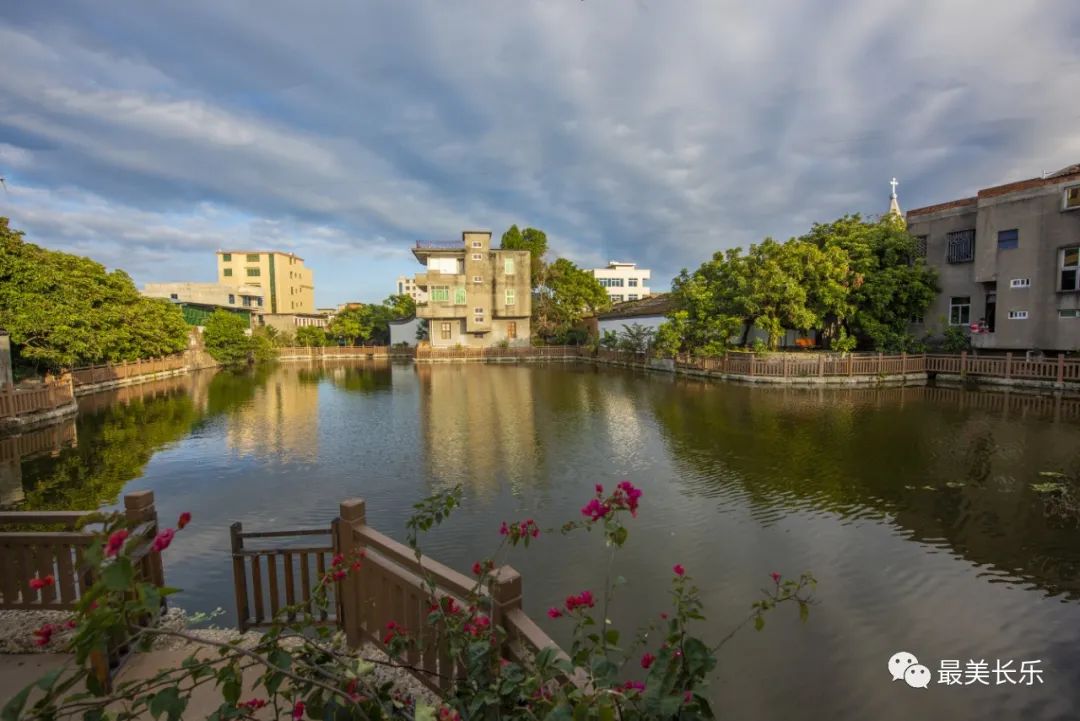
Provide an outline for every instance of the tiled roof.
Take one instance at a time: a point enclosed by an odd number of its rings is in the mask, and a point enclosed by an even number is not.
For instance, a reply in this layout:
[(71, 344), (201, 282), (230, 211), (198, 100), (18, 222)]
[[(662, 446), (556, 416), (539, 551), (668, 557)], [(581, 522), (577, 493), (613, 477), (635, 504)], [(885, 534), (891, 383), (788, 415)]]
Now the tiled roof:
[(674, 309), (675, 304), (669, 293), (652, 295), (643, 299), (628, 301), (615, 304), (610, 310), (600, 313), (596, 317), (601, 320), (605, 320), (649, 316), (666, 315)]

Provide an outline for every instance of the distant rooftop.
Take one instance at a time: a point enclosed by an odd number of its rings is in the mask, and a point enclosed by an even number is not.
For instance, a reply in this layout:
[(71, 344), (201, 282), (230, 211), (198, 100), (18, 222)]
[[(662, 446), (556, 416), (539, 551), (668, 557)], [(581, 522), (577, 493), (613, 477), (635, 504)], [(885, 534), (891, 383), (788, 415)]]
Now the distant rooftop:
[(1080, 180), (1080, 164), (1072, 164), (1052, 173), (1048, 173), (1041, 177), (1028, 179), (985, 188), (978, 190), (976, 196), (968, 197), (909, 210), (907, 217), (926, 215), (953, 208), (977, 204), (980, 199), (1000, 196), (1046, 186), (1056, 185), (1072, 179)]
[(651, 295), (647, 298), (623, 302), (614, 305), (607, 311), (598, 314), (597, 319), (606, 320), (650, 316), (666, 315), (674, 309), (674, 301), (668, 293)]
[(465, 248), (462, 240), (415, 240), (415, 247), (419, 249), (438, 250), (456, 250)]
[(276, 254), (290, 256), (302, 261), (305, 260), (304, 259), (292, 252), (285, 251), (271, 250), (241, 249), (219, 249), (216, 254)]

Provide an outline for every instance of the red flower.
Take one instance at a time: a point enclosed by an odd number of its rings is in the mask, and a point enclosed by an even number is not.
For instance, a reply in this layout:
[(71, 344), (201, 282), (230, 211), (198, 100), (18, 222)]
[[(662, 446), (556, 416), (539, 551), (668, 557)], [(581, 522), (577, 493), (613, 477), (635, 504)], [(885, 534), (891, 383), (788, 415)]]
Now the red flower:
[(50, 643), (52, 635), (59, 629), (51, 624), (45, 624), (31, 633), (35, 636), (35, 644), (39, 646), (44, 646)]
[(665, 612), (661, 612), (660, 614), (660, 618), (663, 620), (667, 620), (668, 618), (668, 614)]
[(333, 572), (333, 580), (338, 581), (343, 580), (347, 575), (346, 571), (342, 569), (338, 569)]
[(693, 698), (693, 693), (689, 690), (685, 690), (683, 696), (684, 704), (689, 704)]
[(588, 517), (590, 521), (594, 522), (606, 517), (611, 512), (611, 507), (607, 504), (601, 502), (598, 498), (593, 498), (581, 510), (582, 515)]
[(646, 652), (642, 657), (640, 662), (643, 669), (649, 669), (655, 660), (656, 657), (650, 653)]
[(563, 613), (559, 608), (555, 607), (550, 607), (547, 612), (548, 617), (554, 619), (562, 617)]
[(603, 485), (598, 483), (596, 484), (595, 485), (595, 491), (598, 495), (602, 495), (604, 490)]
[(685, 568), (680, 564), (675, 564), (673, 567), (673, 571), (676, 575), (682, 577), (685, 573)]
[(403, 635), (405, 632), (405, 628), (393, 621), (389, 621), (386, 625), (387, 632), (383, 638), (383, 644), (388, 645), (399, 635)]
[(775, 584), (779, 584), (779, 583), (781, 579), (781, 574), (778, 574), (780, 573), (774, 571), (770, 575)]
[(623, 481), (618, 484), (615, 496), (616, 502), (630, 510), (632, 516), (636, 517), (639, 501), (644, 492), (635, 487), (628, 481)]
[(509, 528), (507, 522), (503, 521), (501, 524), (499, 531), (500, 535), (506, 536), (509, 535)]
[(72, 629), (76, 628), (77, 624), (77, 621), (73, 618), (68, 620), (65, 624), (67, 628)]
[(338, 566), (343, 564), (345, 560), (345, 556), (339, 553), (332, 557), (332, 566)]
[(55, 580), (52, 575), (48, 575), (43, 578), (38, 578), (36, 577), (29, 580), (29, 585), (31, 589), (38, 590), (55, 585)]
[(624, 690), (629, 691), (644, 691), (645, 687), (644, 683), (639, 681), (626, 681), (623, 685)]
[(193, 515), (189, 512), (186, 511), (181, 513), (178, 519), (177, 524), (178, 529), (184, 529), (190, 522)]
[(569, 596), (566, 600), (566, 608), (570, 611), (583, 607), (593, 608), (595, 601), (591, 591), (586, 590), (575, 596)]
[(108, 558), (114, 556), (119, 552), (130, 533), (125, 529), (119, 529), (110, 535), (106, 545), (105, 554)]
[(484, 569), (481, 563), (478, 561), (473, 563), (472, 570), (473, 574), (477, 576), (482, 575)]
[(168, 528), (157, 534), (152, 544), (153, 551), (160, 552), (166, 549), (170, 544), (175, 534), (175, 530)]
[(266, 706), (268, 702), (266, 700), (257, 698), (237, 704), (239, 708), (243, 708), (249, 711), (257, 710)]
[(305, 712), (305, 702), (301, 700), (296, 702), (293, 708), (292, 715), (293, 721), (299, 721), (303, 716)]
[(357, 560), (353, 561), (350, 567), (351, 570), (356, 571), (360, 570), (362, 563), (358, 558)]

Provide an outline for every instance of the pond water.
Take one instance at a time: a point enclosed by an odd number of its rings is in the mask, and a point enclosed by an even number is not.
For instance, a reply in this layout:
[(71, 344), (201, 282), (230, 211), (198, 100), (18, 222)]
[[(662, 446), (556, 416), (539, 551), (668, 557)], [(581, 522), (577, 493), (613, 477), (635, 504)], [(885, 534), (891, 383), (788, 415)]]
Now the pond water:
[[(546, 529), (578, 515), (594, 484), (629, 479), (644, 490), (642, 509), (615, 570), (628, 579), (612, 617), (626, 629), (664, 610), (672, 564), (681, 562), (702, 588), (707, 610), (704, 636), (719, 639), (744, 617), (773, 570), (790, 577), (808, 569), (819, 579), (818, 602), (804, 624), (793, 607), (776, 610), (761, 633), (744, 629), (723, 647), (711, 695), (719, 717), (739, 719), (1075, 719), (1080, 711), (1080, 531), (1075, 520), (1047, 515), (1043, 496), (1031, 489), (1042, 471), (1080, 472), (1080, 408), (1077, 401), (933, 388), (799, 390), (730, 385), (582, 365), (428, 366), (355, 363), (323, 366), (281, 365), (245, 374), (207, 373), (84, 397), (74, 427), (50, 429), (61, 449), (6, 461), (1, 497), (11, 506), (38, 509), (111, 507), (125, 490), (153, 489), (163, 520), (190, 509), (196, 519), (165, 554), (168, 583), (185, 588), (176, 603), (190, 610), (226, 609), (221, 624), (235, 620), (227, 526), (237, 520), (249, 530), (324, 526), (345, 497), (364, 497), (370, 524), (401, 540), (411, 503), (437, 489), (463, 484), (466, 506), (426, 541), (427, 553), (463, 571), (495, 547), (499, 520), (533, 517)], [(525, 578), (526, 608), (557, 640), (566, 637), (543, 612), (569, 593), (602, 586), (606, 555), (595, 539), (552, 536), (508, 559)], [(936, 683), (941, 661), (1040, 662), (1042, 685), (1005, 684), (946, 686)], [(927, 690), (891, 681), (886, 661), (895, 651), (910, 651), (935, 674)]]

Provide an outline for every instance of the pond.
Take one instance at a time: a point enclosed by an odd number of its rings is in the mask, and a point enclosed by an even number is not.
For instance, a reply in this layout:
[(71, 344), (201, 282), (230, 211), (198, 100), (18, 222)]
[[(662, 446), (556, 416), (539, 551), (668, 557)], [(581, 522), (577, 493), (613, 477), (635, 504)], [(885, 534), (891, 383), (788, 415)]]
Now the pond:
[[(790, 577), (809, 570), (819, 579), (818, 603), (803, 624), (794, 608), (777, 609), (761, 632), (745, 629), (724, 646), (711, 694), (718, 716), (737, 719), (1075, 718), (1080, 706), (1080, 531), (1075, 520), (1048, 515), (1043, 495), (1031, 489), (1042, 471), (1080, 472), (1080, 401), (935, 388), (849, 389), (777, 389), (724, 384), (577, 364), (420, 366), (371, 362), (320, 366), (280, 365), (245, 374), (207, 373), (84, 397), (74, 426), (54, 428), (56, 450), (6, 461), (1, 496), (10, 506), (39, 509), (111, 507), (124, 490), (152, 489), (163, 520), (189, 509), (196, 519), (165, 554), (168, 581), (185, 589), (175, 603), (190, 610), (226, 609), (220, 624), (235, 621), (227, 526), (241, 520), (246, 530), (323, 526), (346, 497), (364, 497), (370, 524), (401, 540), (412, 502), (436, 490), (463, 484), (466, 506), (425, 542), (429, 554), (463, 571), (496, 546), (499, 520), (533, 517), (546, 529), (578, 516), (594, 485), (628, 479), (644, 490), (642, 509), (614, 571), (628, 579), (612, 618), (626, 629), (665, 609), (671, 566), (681, 562), (696, 579), (706, 600), (705, 636), (718, 640), (743, 619), (773, 570)], [(543, 614), (569, 593), (602, 586), (607, 555), (595, 539), (551, 535), (509, 559), (525, 578), (526, 609), (557, 639), (565, 640), (561, 625)], [(942, 660), (997, 662), (1039, 661), (1042, 683), (953, 685), (936, 684)], [(886, 662), (897, 651), (913, 652), (935, 675), (928, 690), (891, 681)]]

